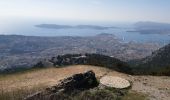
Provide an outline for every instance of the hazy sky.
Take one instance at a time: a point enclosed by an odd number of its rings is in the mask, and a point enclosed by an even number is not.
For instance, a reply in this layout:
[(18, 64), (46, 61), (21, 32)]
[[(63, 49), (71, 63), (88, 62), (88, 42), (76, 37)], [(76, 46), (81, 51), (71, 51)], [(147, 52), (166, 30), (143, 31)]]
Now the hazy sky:
[(139, 21), (149, 21), (166, 22), (170, 22), (170, 0), (0, 0), (0, 21), (5, 20), (3, 19), (11, 20), (19, 18), (17, 19), (40, 19), (47, 20), (51, 19), (58, 20), (69, 20), (90, 21), (134, 21), (132, 22)]

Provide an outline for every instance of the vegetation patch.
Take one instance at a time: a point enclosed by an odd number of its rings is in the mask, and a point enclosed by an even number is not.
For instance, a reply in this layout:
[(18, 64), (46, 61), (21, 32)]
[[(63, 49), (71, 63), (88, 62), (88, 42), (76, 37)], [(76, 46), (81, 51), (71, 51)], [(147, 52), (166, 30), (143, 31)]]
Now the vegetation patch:
[(139, 93), (135, 91), (130, 91), (121, 99), (124, 100), (149, 100), (147, 95), (142, 93)]
[(67, 54), (63, 55), (58, 55), (57, 57), (53, 57), (47, 61), (41, 61), (34, 65), (34, 67), (43, 68), (48, 66), (45, 66), (50, 64), (48, 63), (52, 63), (53, 65), (54, 66), (61, 67), (69, 65), (89, 65), (105, 67), (110, 69), (125, 73), (131, 74), (131, 69), (127, 63), (115, 58), (109, 56), (98, 54)]

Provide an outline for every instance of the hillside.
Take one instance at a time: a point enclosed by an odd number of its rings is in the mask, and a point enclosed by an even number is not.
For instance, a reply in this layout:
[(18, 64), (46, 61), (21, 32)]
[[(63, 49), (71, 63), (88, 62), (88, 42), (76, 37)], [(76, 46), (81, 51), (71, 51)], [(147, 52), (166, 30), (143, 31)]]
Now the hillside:
[(131, 74), (131, 70), (128, 64), (127, 63), (115, 58), (99, 54), (66, 54), (64, 55), (59, 55), (55, 57), (53, 57), (50, 59), (41, 61), (34, 65), (34, 67), (39, 68), (51, 66), (56, 67), (60, 67), (72, 65), (90, 65), (99, 66), (107, 68), (121, 72)]
[(0, 71), (2, 71), (8, 69), (25, 68), (29, 68), (39, 61), (45, 58), (50, 58), (54, 56), (52, 55), (72, 54), (83, 53), (83, 54), (88, 53), (95, 53), (102, 54), (115, 57), (125, 61), (127, 60), (134, 59), (138, 59), (146, 57), (146, 56), (151, 54), (151, 52), (159, 48), (160, 46), (155, 44), (149, 43), (134, 43), (136, 42), (124, 43), (120, 41), (122, 40), (117, 39), (114, 35), (110, 34), (98, 34), (100, 35), (84, 37), (70, 36), (47, 37), (30, 36), (10, 35), (0, 35)]
[[(146, 100), (146, 96), (153, 100), (169, 100), (170, 96), (169, 92), (170, 86), (169, 81), (170, 83), (170, 78), (165, 76), (133, 76), (114, 71), (109, 69), (95, 66), (83, 65), (78, 65), (76, 66), (71, 66), (60, 68), (54, 68), (36, 69), (28, 71), (12, 74), (4, 75), (0, 75), (0, 86), (1, 84), (0, 91), (0, 99), (5, 100), (21, 100), (21, 98), (41, 90), (45, 88), (53, 86), (59, 83), (61, 79), (63, 79), (77, 73), (81, 73), (89, 70), (93, 70), (96, 74), (96, 76), (98, 79), (103, 76), (107, 75), (112, 76), (116, 76), (124, 78), (131, 81), (133, 83), (132, 87), (129, 91), (129, 94), (127, 94), (124, 100)], [(102, 95), (102, 98), (106, 96), (110, 96), (112, 95), (102, 94), (105, 93), (110, 93), (108, 89), (104, 91), (100, 91), (97, 93), (101, 93), (100, 96)], [(115, 98), (114, 93), (116, 92), (112, 92), (112, 94)], [(85, 93), (89, 93), (88, 91)]]
[(137, 64), (135, 73), (146, 74), (161, 75), (170, 75), (170, 44), (168, 45), (164, 46), (166, 47), (161, 48), (158, 50), (152, 53), (152, 55), (145, 58), (140, 61), (141, 62)]

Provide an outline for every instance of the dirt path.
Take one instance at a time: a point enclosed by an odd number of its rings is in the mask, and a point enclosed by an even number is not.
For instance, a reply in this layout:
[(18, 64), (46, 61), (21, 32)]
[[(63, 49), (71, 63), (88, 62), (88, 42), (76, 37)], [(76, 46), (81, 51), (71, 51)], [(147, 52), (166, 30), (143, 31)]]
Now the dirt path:
[(131, 78), (133, 82), (132, 90), (134, 90), (138, 92), (142, 92), (143, 93), (148, 94), (151, 100), (170, 100), (170, 77), (162, 76), (132, 76)]

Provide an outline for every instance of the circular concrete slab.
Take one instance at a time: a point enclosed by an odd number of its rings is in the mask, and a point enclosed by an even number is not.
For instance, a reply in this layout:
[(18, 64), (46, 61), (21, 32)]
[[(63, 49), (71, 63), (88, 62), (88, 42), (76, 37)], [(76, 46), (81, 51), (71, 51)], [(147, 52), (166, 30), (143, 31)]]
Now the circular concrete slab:
[(105, 76), (100, 79), (100, 83), (108, 87), (111, 87), (121, 89), (130, 87), (131, 85), (129, 81), (120, 77), (110, 76)]

